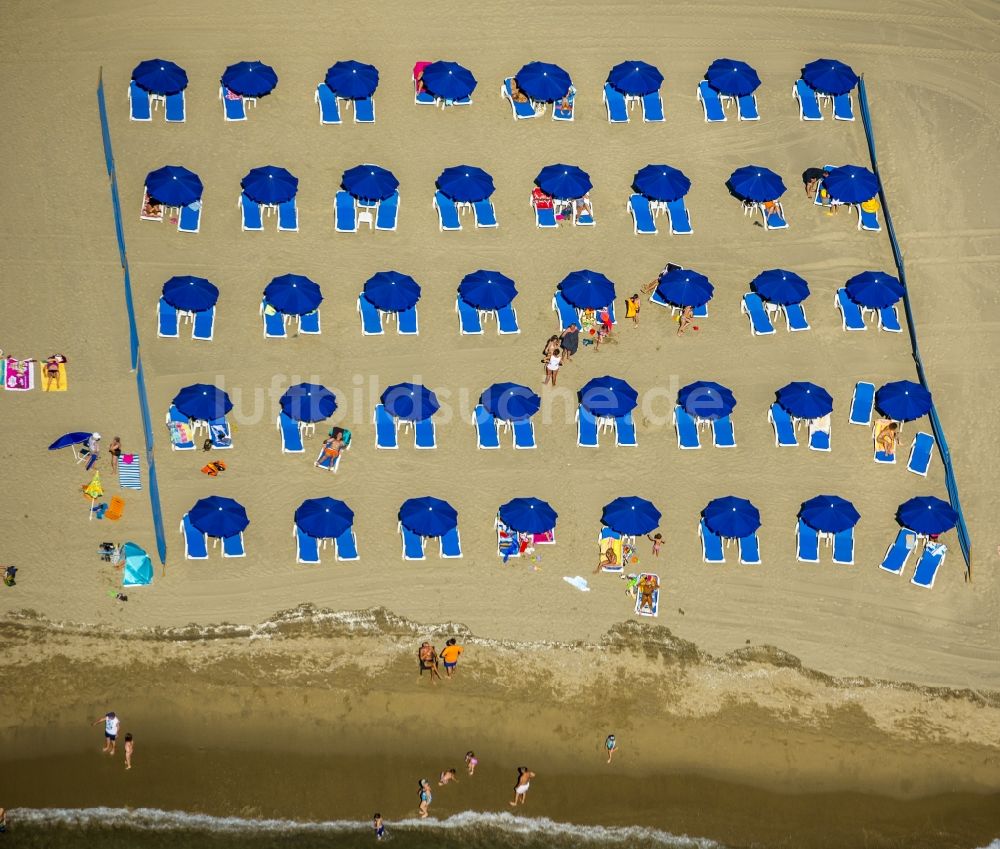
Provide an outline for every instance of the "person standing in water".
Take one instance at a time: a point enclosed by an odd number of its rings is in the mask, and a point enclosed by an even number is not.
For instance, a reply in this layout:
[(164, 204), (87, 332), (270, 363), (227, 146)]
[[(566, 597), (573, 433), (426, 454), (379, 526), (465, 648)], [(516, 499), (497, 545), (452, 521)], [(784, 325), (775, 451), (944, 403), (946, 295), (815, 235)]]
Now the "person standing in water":
[(468, 769), (469, 776), (473, 776), (477, 765), (478, 765), (478, 759), (473, 751), (469, 750), (466, 754), (465, 759)]
[(617, 749), (617, 742), (614, 734), (611, 734), (606, 738), (605, 745), (608, 755), (607, 763), (611, 764), (613, 755)]
[(431, 786), (427, 779), (421, 779), (419, 783), (419, 816), (422, 818), (427, 818), (429, 814), (429, 806), (432, 800)]
[(126, 770), (130, 770), (133, 767), (131, 762), (134, 749), (133, 735), (130, 733), (126, 733), (124, 739), (124, 748), (125, 766)]
[(382, 815), (378, 812), (373, 813), (373, 821), (372, 825), (377, 840), (381, 841), (385, 835), (385, 828), (383, 822)]
[(530, 781), (536, 774), (527, 768), (528, 767), (518, 767), (518, 773), (517, 782), (514, 789), (514, 796), (513, 801), (509, 802), (510, 806), (515, 807), (520, 803), (521, 805), (525, 804), (526, 794), (530, 787)]
[(105, 744), (102, 751), (107, 753), (113, 756), (115, 753), (116, 741), (120, 725), (120, 719), (113, 710), (95, 720), (91, 725), (95, 726), (103, 722), (105, 723)]

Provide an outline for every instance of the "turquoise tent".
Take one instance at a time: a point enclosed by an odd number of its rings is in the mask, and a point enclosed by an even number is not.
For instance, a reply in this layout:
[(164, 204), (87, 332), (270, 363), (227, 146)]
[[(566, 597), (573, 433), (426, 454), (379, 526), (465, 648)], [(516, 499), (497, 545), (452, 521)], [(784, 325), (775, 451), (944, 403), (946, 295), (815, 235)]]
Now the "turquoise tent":
[(123, 571), (123, 586), (144, 586), (150, 584), (153, 579), (153, 567), (147, 552), (133, 542), (126, 542), (123, 548), (125, 563)]

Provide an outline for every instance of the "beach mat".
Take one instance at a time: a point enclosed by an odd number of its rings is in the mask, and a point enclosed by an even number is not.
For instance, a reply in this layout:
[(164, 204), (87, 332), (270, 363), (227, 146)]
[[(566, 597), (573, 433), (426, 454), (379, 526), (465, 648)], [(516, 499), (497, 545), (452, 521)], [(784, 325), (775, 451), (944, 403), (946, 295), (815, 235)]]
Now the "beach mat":
[(49, 387), (47, 379), (42, 379), (42, 391), (48, 391), (57, 392), (66, 391), (68, 386), (66, 363), (59, 363), (59, 380), (54, 381)]
[(118, 464), (118, 473), (119, 485), (123, 489), (141, 490), (140, 457), (136, 454), (128, 454), (120, 456)]
[(6, 389), (10, 391), (29, 391), (34, 388), (34, 360), (18, 360), (13, 357), (8, 357), (4, 362), (4, 384)]

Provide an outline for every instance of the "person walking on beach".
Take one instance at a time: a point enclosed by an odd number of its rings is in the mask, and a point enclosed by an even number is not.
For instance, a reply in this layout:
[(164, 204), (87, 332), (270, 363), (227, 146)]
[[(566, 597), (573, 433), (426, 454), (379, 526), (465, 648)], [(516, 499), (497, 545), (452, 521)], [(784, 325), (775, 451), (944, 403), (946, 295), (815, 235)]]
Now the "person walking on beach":
[(626, 319), (631, 318), (634, 326), (638, 326), (639, 320), (639, 315), (641, 307), (640, 297), (638, 293), (634, 293), (631, 297), (626, 299)]
[(605, 746), (608, 754), (607, 763), (611, 764), (613, 755), (617, 749), (617, 742), (614, 734), (611, 734), (606, 737)]
[(562, 364), (562, 353), (561, 348), (557, 346), (553, 350), (548, 360), (546, 367), (546, 376), (543, 385), (551, 382), (551, 386), (555, 387), (557, 383), (557, 379), (558, 371)]
[(431, 786), (427, 779), (421, 779), (419, 783), (419, 816), (422, 818), (427, 818), (429, 813), (429, 806), (432, 800)]
[(113, 756), (115, 753), (116, 741), (120, 725), (120, 719), (113, 710), (93, 721), (92, 727), (104, 722), (105, 726), (105, 744), (102, 751), (107, 753)]
[(375, 812), (373, 815), (373, 829), (377, 840), (381, 841), (385, 835), (385, 830), (381, 813)]
[(425, 641), (421, 646), (418, 652), (419, 673), (422, 678), (424, 671), (429, 671), (431, 683), (434, 684), (436, 677), (440, 681), (440, 675), (437, 668), (437, 652), (430, 643)]
[(514, 797), (513, 801), (509, 802), (509, 806), (515, 807), (520, 803), (521, 805), (525, 804), (526, 794), (530, 786), (530, 781), (536, 774), (527, 768), (528, 767), (518, 767), (518, 773), (517, 782), (514, 789)]
[(124, 747), (125, 769), (129, 770), (133, 767), (131, 762), (134, 750), (134, 746), (133, 735), (130, 733), (126, 733), (124, 739)]
[(464, 651), (464, 647), (457, 644), (456, 638), (450, 638), (447, 642), (445, 647), (440, 654), (440, 656), (444, 664), (447, 678), (451, 679), (456, 668), (459, 657)]
[(465, 759), (468, 769), (468, 775), (473, 777), (477, 764), (478, 766), (478, 760), (474, 752), (470, 750), (465, 754)]

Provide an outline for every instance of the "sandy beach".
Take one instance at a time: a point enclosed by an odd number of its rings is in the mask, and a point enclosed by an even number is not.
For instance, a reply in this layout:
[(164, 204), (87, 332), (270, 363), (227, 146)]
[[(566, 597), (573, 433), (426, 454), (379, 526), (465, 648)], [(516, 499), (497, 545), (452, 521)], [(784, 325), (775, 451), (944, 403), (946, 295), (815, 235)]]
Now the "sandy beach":
[[(622, 765), (630, 780), (680, 781), (685, 774), (771, 793), (872, 794), (904, 800), (964, 792), (979, 811), (1000, 788), (997, 742), (1000, 647), (996, 536), (997, 404), (992, 392), (1000, 302), (993, 288), (1000, 238), (989, 211), (1000, 180), (983, 160), (997, 133), (998, 12), (987, 0), (730, 4), (575, 3), (460, 9), (442, 3), (349, 10), (321, 4), (100, 4), (6, 4), (0, 38), (10, 104), (3, 134), (10, 162), (0, 248), (5, 278), (0, 347), (19, 357), (68, 356), (68, 392), (4, 393), (3, 563), (19, 566), (17, 586), (0, 591), (2, 733), (0, 805), (15, 808), (96, 805), (105, 779), (47, 802), (42, 759), (80, 756), (81, 722), (118, 703), (164, 751), (219, 747), (264, 758), (267, 719), (288, 710), (304, 732), (288, 741), (300, 754), (339, 745), (353, 758), (376, 736), (414, 767), (421, 753), (401, 743), (408, 722), (447, 699), (465, 736), (484, 736), (508, 767), (533, 750), (578, 789), (592, 768), (579, 765), (612, 716), (643, 757)], [(825, 217), (805, 198), (799, 176), (810, 165), (870, 162), (861, 122), (800, 123), (790, 89), (804, 62), (831, 53), (865, 74), (885, 187), (904, 254), (921, 352), (951, 450), (974, 548), (970, 582), (954, 534), (945, 535), (951, 553), (930, 591), (876, 568), (896, 532), (895, 507), (913, 495), (946, 495), (940, 457), (925, 478), (872, 463), (870, 431), (847, 423), (854, 382), (915, 379), (907, 334), (843, 333), (833, 294), (852, 274), (894, 269), (887, 236), (857, 232), (853, 214)], [(125, 514), (117, 524), (89, 520), (79, 489), (89, 478), (68, 454), (44, 450), (58, 434), (80, 429), (121, 436), (127, 452), (144, 450), (94, 88), (104, 74), (169, 552), (152, 585), (115, 602), (120, 575), (96, 556), (99, 542), (129, 540), (156, 551), (147, 491), (124, 493)], [(554, 390), (541, 386), (540, 348), (558, 326), (550, 299), (567, 272), (592, 267), (615, 281), (619, 304), (670, 261), (705, 273), (716, 287), (708, 318), (682, 339), (665, 312), (646, 304), (638, 327), (620, 326), (617, 344), (578, 353)], [(638, 567), (658, 571), (664, 587), (658, 620), (639, 623), (617, 577), (593, 574), (602, 505), (622, 494), (650, 498), (663, 512), (664, 553), (655, 562), (643, 542)], [(335, 476), (312, 468), (318, 437), (299, 455), (282, 455), (274, 424), (280, 393), (302, 379), (330, 386), (355, 440)], [(161, 417), (180, 387), (200, 380), (225, 387), (233, 401), (233, 450), (215, 455), (171, 451)], [(627, 379), (640, 393), (637, 448), (579, 449), (573, 417), (578, 387), (604, 373)], [(689, 175), (693, 236), (635, 237), (625, 203), (634, 172), (648, 162), (669, 162)], [(535, 451), (478, 451), (469, 416), (483, 388), (504, 379), (528, 384), (542, 395)], [(442, 399), (436, 451), (375, 451), (371, 412), (383, 388), (399, 381), (425, 382)], [(401, 183), (398, 232), (334, 233), (333, 198), (344, 170), (365, 161), (391, 168)], [(834, 396), (832, 453), (776, 449), (765, 414), (777, 388), (792, 380), (815, 380)], [(678, 451), (669, 415), (678, 387), (703, 378), (734, 389), (736, 450)], [(854, 566), (796, 563), (794, 527), (799, 503), (822, 492), (849, 497), (859, 509)], [(704, 565), (696, 528), (704, 504), (727, 493), (750, 498), (761, 511), (762, 566)], [(810, 332), (752, 338), (738, 304), (752, 277), (776, 266), (808, 279)], [(354, 511), (360, 561), (297, 566), (291, 514), (305, 497), (341, 497)], [(578, 92), (575, 122), (515, 121), (497, 93), (503, 79), (534, 58), (565, 66)], [(177, 523), (199, 497), (236, 497), (249, 512), (245, 560), (185, 561)], [(498, 269), (517, 281), (520, 335), (460, 337), (454, 307), (457, 282), (475, 268)], [(576, 163), (592, 176), (596, 227), (536, 230), (527, 200), (536, 173), (550, 162)], [(394, 267), (421, 283), (420, 337), (362, 337), (354, 304), (366, 278)], [(440, 233), (431, 200), (440, 170), (467, 162), (493, 174), (499, 229)], [(396, 522), (401, 501), (420, 494), (445, 498), (458, 509), (464, 559), (402, 562)], [(269, 162), (298, 176), (299, 233), (241, 233), (237, 199), (242, 175)], [(380, 68), (375, 125), (320, 126), (312, 92), (328, 66), (348, 57)], [(264, 285), (286, 271), (309, 276), (323, 288), (322, 336), (263, 340), (258, 309)], [(213, 341), (156, 338), (156, 306), (164, 280), (177, 273), (207, 276), (221, 291)], [(609, 126), (599, 93), (611, 65), (640, 57), (663, 70), (666, 123)], [(760, 123), (705, 124), (694, 88), (717, 56), (744, 58), (760, 72)], [(177, 61), (190, 76), (184, 125), (130, 123), (126, 93), (132, 67), (153, 55)], [(206, 184), (200, 234), (138, 220), (144, 175), (168, 162), (192, 168)], [(537, 561), (500, 566), (493, 523), (499, 504), (526, 495), (547, 499), (559, 514), (556, 542)], [(413, 638), (454, 632), (476, 644), (474, 682), (461, 695), (413, 691)], [(760, 163), (784, 176), (788, 231), (768, 233), (745, 217), (723, 183), (735, 167)], [(479, 81), (471, 108), (439, 110), (413, 105), (412, 64), (440, 57), (467, 64)], [(240, 125), (223, 122), (217, 82), (227, 63), (258, 58), (275, 66), (280, 84)], [(646, 805), (639, 823), (734, 844), (751, 816), (700, 821)], [(422, 623), (364, 630), (364, 663), (339, 631), (289, 635), (269, 625), (304, 604), (303, 620)], [(120, 804), (238, 813), (222, 796), (198, 806), (167, 782), (127, 791)], [(583, 823), (619, 824), (610, 804), (561, 804), (554, 794), (539, 815)], [(368, 816), (367, 796), (297, 806), (290, 817)], [(396, 779), (368, 762), (362, 771), (402, 815), (414, 775)], [(696, 672), (647, 648), (664, 629), (695, 658)], [(989, 817), (950, 846), (999, 836)], [(499, 718), (512, 691), (530, 723)], [(805, 813), (794, 832), (821, 834), (820, 819)], [(229, 469), (213, 480), (198, 469), (221, 456)], [(108, 496), (120, 491), (105, 458), (99, 466)], [(627, 664), (613, 647), (619, 633), (631, 635)], [(583, 594), (561, 580), (577, 574), (592, 580)], [(632, 742), (649, 715), (655, 741)], [(760, 832), (760, 845), (781, 845), (779, 832)], [(928, 424), (906, 424), (902, 446)], [(578, 722), (565, 723), (569, 694)]]

